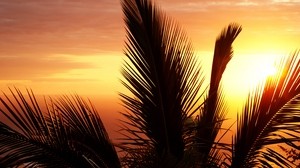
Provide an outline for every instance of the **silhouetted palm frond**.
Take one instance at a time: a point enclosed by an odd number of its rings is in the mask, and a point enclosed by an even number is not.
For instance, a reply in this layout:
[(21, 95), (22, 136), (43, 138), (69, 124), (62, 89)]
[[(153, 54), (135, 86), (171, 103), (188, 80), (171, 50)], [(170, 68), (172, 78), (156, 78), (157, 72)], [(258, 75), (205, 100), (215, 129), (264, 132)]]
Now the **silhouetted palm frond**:
[(201, 154), (201, 158), (203, 159), (202, 164), (208, 165), (207, 161), (211, 163), (210, 158), (214, 154), (211, 154), (217, 152), (215, 149), (213, 153), (212, 151), (213, 146), (217, 145), (215, 139), (218, 133), (225, 118), (226, 113), (226, 109), (223, 96), (220, 87), (220, 83), (227, 64), (231, 59), (233, 55), (232, 44), (242, 29), (239, 25), (235, 24), (231, 24), (226, 28), (225, 28), (217, 39), (215, 45), (214, 55), (213, 60), (211, 73), (209, 93), (207, 98), (205, 101), (203, 109), (200, 113), (197, 123), (197, 135), (196, 144), (198, 144), (198, 149)]
[(250, 167), (257, 166), (258, 163), (265, 163), (269, 162), (273, 164), (282, 163), (289, 164), (288, 161), (273, 149), (263, 149), (264, 146), (287, 142), (291, 140), (292, 141), (299, 140), (299, 136), (289, 138), (288, 135), (292, 135), (298, 131), (299, 131), (299, 118), (300, 110), (299, 106), (300, 100), (299, 101), (300, 87), (300, 63), (298, 55), (298, 51), (280, 64), (279, 74), (275, 77), (268, 79), (265, 84), (260, 87), (254, 92), (250, 94), (245, 106), (242, 114), (238, 118), (238, 128), (234, 143), (233, 154), (232, 167)]
[(122, 114), (129, 120), (124, 127), (127, 138), (124, 139), (122, 144), (124, 150), (130, 153), (131, 148), (136, 148), (149, 149), (149, 152), (154, 152), (155, 162), (161, 166), (169, 166), (175, 164), (183, 158), (185, 146), (185, 137), (184, 124), (189, 116), (190, 112), (195, 109), (195, 104), (198, 92), (203, 80), (200, 73), (200, 68), (194, 57), (191, 45), (186, 36), (176, 24), (156, 7), (152, 2), (144, 0), (123, 0), (122, 5), (125, 19), (128, 42), (126, 44), (126, 56), (130, 61), (125, 63), (122, 73), (126, 80), (122, 83), (132, 94), (132, 96), (121, 94), (124, 105), (130, 112)]
[(69, 143), (75, 150), (80, 152), (92, 165), (92, 167), (106, 167), (111, 168), (116, 167), (120, 167), (120, 163), (116, 152), (114, 147), (109, 138), (106, 130), (97, 111), (91, 103), (91, 102), (88, 103), (78, 96), (69, 97), (65, 96), (58, 99), (54, 104), (56, 108), (62, 116), (65, 121), (65, 125), (64, 126), (68, 128), (69, 133), (68, 137), (70, 137)]
[[(27, 90), (28, 97), (27, 100), (17, 88), (15, 92), (11, 91), (12, 97), (5, 95), (5, 98), (0, 98), (1, 106), (1, 112), (9, 122), (5, 123), (0, 120), (0, 165), (3, 167), (10, 167), (26, 165), (29, 167), (120, 167), (116, 153), (113, 147), (110, 143), (103, 125), (96, 111), (86, 104), (83, 100), (78, 97), (72, 101), (63, 101), (71, 99), (66, 98), (56, 102), (51, 102), (47, 107), (42, 110), (33, 93)], [(79, 116), (65, 116), (68, 114), (73, 114), (74, 111)], [(97, 139), (97, 142), (94, 141), (90, 139)]]

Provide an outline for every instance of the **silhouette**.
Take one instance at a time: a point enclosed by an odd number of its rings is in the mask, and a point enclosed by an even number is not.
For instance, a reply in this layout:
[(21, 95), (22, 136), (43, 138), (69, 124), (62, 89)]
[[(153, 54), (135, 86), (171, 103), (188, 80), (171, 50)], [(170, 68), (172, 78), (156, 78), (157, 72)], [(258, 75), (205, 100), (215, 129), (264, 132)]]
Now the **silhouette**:
[[(280, 72), (277, 76), (268, 78), (265, 83), (258, 86), (256, 90), (250, 93), (242, 113), (237, 117), (237, 131), (231, 144), (222, 143), (216, 137), (220, 131), (227, 112), (220, 82), (227, 65), (233, 55), (232, 44), (242, 29), (238, 24), (231, 24), (224, 29), (216, 41), (209, 86), (203, 86), (204, 76), (193, 52), (193, 48), (186, 35), (177, 24), (150, 1), (146, 0), (121, 0), (127, 34), (127, 40), (125, 44), (125, 54), (130, 60), (123, 65), (122, 73), (125, 79), (122, 83), (132, 93), (128, 95), (120, 93), (121, 100), (128, 111), (122, 113), (127, 120), (122, 121), (123, 126), (120, 132), (123, 136), (119, 144), (113, 144), (110, 140), (99, 115), (90, 102), (86, 102), (77, 95), (73, 96), (62, 96), (47, 102), (45, 111), (40, 106), (32, 92), (27, 90), (28, 99), (17, 89), (11, 91), (13, 98), (6, 95), (0, 98), (1, 112), (11, 123), (0, 122), (0, 167), (9, 167), (25, 166), (30, 167), (101, 167), (115, 168), (119, 167), (166, 168), (177, 167), (182, 168), (211, 167), (265, 167), (280, 166), (293, 167), (294, 162), (291, 162), (272, 146), (279, 144), (285, 144), (292, 147), (295, 142), (300, 140), (298, 134), (299, 129), (300, 77), (300, 63), (297, 51), (285, 59), (279, 64)], [(115, 147), (119, 148), (123, 154), (118, 157)]]

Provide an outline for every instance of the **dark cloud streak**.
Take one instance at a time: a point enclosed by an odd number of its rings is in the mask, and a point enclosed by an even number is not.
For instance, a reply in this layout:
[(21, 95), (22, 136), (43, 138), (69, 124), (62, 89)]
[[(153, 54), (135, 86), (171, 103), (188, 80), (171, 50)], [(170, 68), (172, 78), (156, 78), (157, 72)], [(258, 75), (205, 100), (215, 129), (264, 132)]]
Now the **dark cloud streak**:
[(68, 71), (70, 69), (78, 69), (93, 68), (94, 65), (93, 65), (89, 63), (81, 63), (72, 61), (63, 57), (57, 57), (56, 59), (45, 57), (26, 57), (22, 56), (24, 57), (0, 57), (0, 65), (1, 69), (0, 74), (1, 80), (31, 80), (45, 77), (45, 74), (50, 74)]

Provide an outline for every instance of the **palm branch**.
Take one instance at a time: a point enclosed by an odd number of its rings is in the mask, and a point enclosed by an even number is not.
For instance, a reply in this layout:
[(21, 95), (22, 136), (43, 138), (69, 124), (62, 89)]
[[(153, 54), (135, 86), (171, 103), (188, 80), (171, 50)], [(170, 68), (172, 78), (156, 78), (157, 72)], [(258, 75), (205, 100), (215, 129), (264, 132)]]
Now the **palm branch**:
[[(186, 36), (179, 26), (156, 7), (151, 1), (141, 0), (123, 0), (122, 5), (125, 19), (127, 36), (126, 49), (125, 55), (130, 60), (124, 64), (122, 72), (125, 79), (122, 83), (133, 95), (120, 94), (124, 105), (130, 112), (121, 113), (129, 120), (124, 122), (124, 131), (122, 131), (125, 137), (122, 141), (121, 148), (127, 153), (124, 159), (128, 161), (133, 160), (135, 153), (146, 153), (154, 159), (150, 160), (143, 160), (146, 162), (152, 161), (158, 167), (164, 166), (168, 167), (175, 166), (184, 156), (186, 136), (184, 124), (191, 113), (196, 107), (197, 95), (203, 81), (200, 71), (200, 67), (197, 62), (194, 56), (191, 45)], [(128, 166), (130, 162), (124, 163)]]
[(218, 161), (212, 156), (218, 153), (215, 147), (218, 143), (216, 143), (216, 137), (226, 116), (226, 108), (222, 91), (220, 84), (222, 77), (227, 65), (231, 59), (233, 55), (232, 44), (242, 29), (239, 25), (235, 24), (231, 24), (223, 30), (217, 39), (215, 43), (215, 47), (213, 60), (211, 74), (209, 91), (208, 96), (205, 101), (203, 109), (200, 113), (198, 118), (197, 125), (196, 144), (198, 145), (198, 149), (201, 156), (200, 160), (206, 167), (210, 164), (212, 164), (211, 159)]
[[(0, 111), (9, 122), (0, 121), (0, 157), (0, 165), (3, 167), (16, 167), (24, 165), (31, 167), (120, 167), (116, 152), (110, 142), (104, 127), (97, 112), (91, 106), (84, 102), (81, 98), (77, 97), (72, 101), (67, 97), (62, 98), (58, 101), (53, 101), (49, 104), (46, 103), (47, 108), (43, 110), (31, 91), (27, 91), (28, 96), (27, 100), (17, 88), (14, 93), (11, 89), (12, 98), (4, 93), (4, 98), (0, 98), (1, 107)], [(76, 118), (73, 114), (76, 113)]]
[(67, 96), (61, 97), (55, 102), (55, 106), (62, 116), (66, 122), (65, 126), (69, 129), (69, 136), (70, 138), (69, 143), (74, 147), (76, 151), (80, 151), (84, 158), (89, 160), (91, 167), (105, 167), (114, 168), (120, 167), (120, 163), (117, 154), (113, 145), (110, 140), (107, 132), (102, 122), (99, 114), (94, 107), (90, 101), (88, 102), (85, 101), (77, 95), (70, 97)]
[(299, 134), (299, 120), (300, 110), (299, 106), (300, 100), (300, 63), (298, 55), (299, 52), (296, 52), (280, 64), (280, 72), (277, 77), (269, 78), (264, 85), (262, 85), (249, 95), (248, 99), (244, 107), (243, 113), (238, 117), (237, 128), (238, 128), (237, 133), (234, 139), (234, 143), (232, 161), (232, 167), (254, 167), (263, 163), (267, 165), (275, 164), (279, 166), (285, 165), (286, 166), (290, 165), (289, 161), (280, 153), (268, 146), (283, 143), (288, 143), (300, 140), (299, 136), (294, 136)]

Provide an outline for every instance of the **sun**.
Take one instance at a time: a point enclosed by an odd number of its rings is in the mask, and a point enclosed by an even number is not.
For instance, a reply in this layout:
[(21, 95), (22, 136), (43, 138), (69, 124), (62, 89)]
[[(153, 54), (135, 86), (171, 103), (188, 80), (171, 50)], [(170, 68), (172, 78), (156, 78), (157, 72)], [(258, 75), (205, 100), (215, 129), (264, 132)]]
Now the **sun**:
[(276, 61), (278, 61), (274, 55), (267, 55), (261, 56), (263, 55), (258, 55), (254, 61), (252, 63), (248, 73), (249, 74), (249, 78), (248, 81), (251, 86), (254, 87), (261, 83), (265, 82), (267, 78), (271, 77), (276, 76), (279, 70), (278, 71), (278, 66), (276, 66)]
[(242, 54), (238, 57), (236, 57), (232, 60), (225, 73), (223, 83), (226, 88), (230, 93), (235, 94), (240, 96), (244, 94), (248, 94), (249, 90), (253, 90), (255, 88), (259, 85), (264, 83), (268, 77), (276, 77), (279, 71), (277, 64), (281, 57), (278, 53), (271, 53), (273, 54), (265, 53), (260, 54), (254, 53), (249, 54)]
[(258, 81), (263, 80), (264, 80), (269, 77), (275, 75), (277, 71), (277, 69), (274, 64), (270, 64), (269, 62), (263, 62), (265, 61), (258, 63), (253, 69), (253, 79)]
[(250, 88), (254, 88), (263, 83), (268, 79), (266, 78), (274, 77), (278, 74), (279, 70), (278, 71), (278, 66), (277, 64), (280, 57), (277, 55), (273, 53), (271, 54), (263, 53), (265, 54), (257, 54), (251, 57), (253, 61), (252, 61), (248, 68), (248, 83), (250, 87)]

